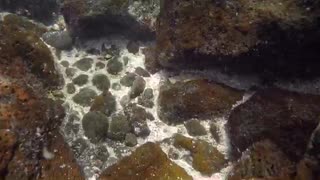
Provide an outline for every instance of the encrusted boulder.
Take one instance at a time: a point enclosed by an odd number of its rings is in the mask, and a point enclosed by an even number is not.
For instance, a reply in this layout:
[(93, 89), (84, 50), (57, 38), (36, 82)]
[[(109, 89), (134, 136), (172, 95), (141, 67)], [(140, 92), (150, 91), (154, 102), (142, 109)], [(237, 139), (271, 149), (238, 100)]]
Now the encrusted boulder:
[(185, 82), (180, 81), (173, 84), (168, 82), (164, 84), (160, 87), (160, 91), (158, 100), (159, 108), (158, 113), (161, 120), (167, 123), (172, 124), (180, 124), (190, 119), (195, 118), (211, 118), (215, 116), (222, 116), (231, 110), (232, 106), (238, 101), (242, 99), (243, 92), (218, 84), (204, 80), (192, 80)]
[(274, 0), (249, 1), (243, 0), (238, 1), (210, 0), (197, 0), (193, 1), (185, 0), (180, 1), (164, 0), (161, 7), (161, 12), (158, 19), (157, 28), (157, 44), (155, 55), (158, 62), (163, 66), (169, 68), (181, 69), (186, 68), (200, 68), (221, 67), (221, 69), (233, 73), (237, 72), (244, 73), (257, 74), (264, 78), (270, 78), (281, 77), (285, 78), (292, 77), (300, 77), (320, 75), (317, 69), (320, 63), (318, 62), (319, 52), (316, 47), (320, 46), (319, 19), (320, 6), (318, 1)]
[(161, 149), (159, 145), (149, 142), (137, 148), (130, 156), (126, 157), (121, 160), (116, 164), (108, 168), (101, 174), (100, 179), (103, 180), (133, 179), (148, 179), (152, 180), (169, 179), (176, 179), (191, 180), (192, 178), (185, 171), (185, 170), (180, 167), (169, 159), (165, 153)]
[(146, 1), (140, 0), (136, 1), (122, 0), (98, 0), (94, 1), (86, 0), (66, 0), (63, 4), (62, 11), (68, 27), (73, 34), (84, 38), (101, 37), (99, 36), (114, 34), (121, 34), (131, 38), (136, 38), (149, 39), (154, 37), (154, 33), (155, 19), (159, 12), (160, 4), (159, 0)]
[(301, 159), (305, 152), (312, 133), (319, 123), (320, 107), (320, 96), (307, 94), (301, 94), (279, 89), (267, 89), (256, 92), (247, 102), (235, 108), (231, 113), (226, 125), (228, 134), (230, 138), (231, 150), (234, 158), (238, 158), (241, 152), (245, 151), (250, 146), (254, 143), (266, 139), (268, 139), (278, 146), (282, 152), (284, 152), (289, 159), (295, 162)]

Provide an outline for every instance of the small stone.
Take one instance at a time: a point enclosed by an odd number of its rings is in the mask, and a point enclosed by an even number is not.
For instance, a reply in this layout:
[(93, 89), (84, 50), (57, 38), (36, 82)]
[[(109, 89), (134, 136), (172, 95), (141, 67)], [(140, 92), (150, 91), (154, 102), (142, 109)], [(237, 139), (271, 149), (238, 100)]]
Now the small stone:
[(126, 133), (125, 141), (125, 145), (131, 147), (132, 147), (136, 146), (138, 142), (137, 143), (137, 138), (134, 134), (130, 133), (128, 133), (127, 135)]
[(135, 73), (139, 75), (139, 76), (146, 77), (150, 77), (150, 75), (146, 70), (141, 67), (137, 67), (135, 70)]
[(107, 69), (108, 73), (113, 74), (111, 75), (116, 75), (120, 72), (122, 71), (123, 67), (121, 62), (116, 59), (118, 58), (114, 58), (110, 60), (109, 60), (107, 64)]
[(144, 97), (148, 99), (152, 99), (154, 97), (153, 90), (154, 89), (149, 88), (145, 89), (145, 90), (143, 94), (143, 98)]
[(63, 67), (68, 68), (69, 66), (69, 62), (67, 61), (62, 61), (61, 64)]
[(153, 117), (152, 113), (148, 112), (147, 112), (146, 116), (147, 114), (147, 119), (149, 119), (151, 121), (155, 120), (154, 115)]
[(68, 94), (72, 94), (75, 93), (76, 89), (75, 85), (72, 83), (68, 83), (66, 87), (67, 88), (67, 92)]
[(79, 85), (77, 86), (82, 86), (88, 83), (89, 76), (84, 74), (82, 74), (78, 76), (72, 80), (74, 84)]
[(133, 73), (128, 73), (123, 77), (121, 78), (120, 82), (123, 86), (130, 87), (132, 86), (135, 79), (137, 75)]
[(112, 85), (112, 89), (118, 91), (121, 89), (121, 85), (118, 83), (113, 83)]
[(189, 135), (194, 136), (203, 136), (207, 134), (206, 130), (201, 124), (198, 120), (190, 120), (185, 123), (185, 126)]
[(93, 63), (93, 59), (89, 58), (85, 58), (81, 59), (75, 63), (74, 63), (73, 67), (74, 66), (83, 71), (87, 71), (91, 68)]
[(113, 140), (116, 140), (121, 141), (125, 140), (126, 134), (130, 132), (131, 130), (131, 128), (128, 119), (127, 121), (127, 117), (121, 114), (116, 114), (111, 117), (111, 120), (109, 128), (108, 137), (109, 138)]
[(124, 107), (129, 104), (131, 99), (130, 98), (128, 95), (124, 95), (121, 99), (120, 102), (120, 104)]
[(103, 93), (95, 98), (91, 106), (90, 111), (99, 111), (103, 113), (108, 116), (110, 116), (116, 109), (116, 100), (114, 96), (108, 91), (104, 91)]
[(72, 149), (76, 157), (80, 157), (81, 155), (88, 146), (85, 140), (81, 138), (79, 138), (73, 142), (72, 145)]
[(102, 146), (98, 146), (95, 151), (95, 154), (97, 158), (103, 162), (107, 161), (109, 157), (109, 155), (108, 151), (106, 147), (101, 145)]
[(130, 91), (129, 94), (130, 98), (132, 98), (133, 99), (137, 97), (144, 91), (146, 84), (145, 80), (142, 77), (138, 76), (137, 76), (134, 81)]
[(129, 41), (128, 45), (127, 43), (127, 48), (129, 52), (135, 54), (139, 52), (139, 44), (137, 42), (133, 41)]
[(220, 143), (220, 139), (219, 130), (217, 126), (215, 125), (217, 124), (212, 123), (210, 126), (210, 131), (212, 136), (217, 143)]
[(150, 130), (146, 122), (141, 122), (135, 121), (130, 124), (133, 126), (133, 132), (136, 136), (141, 137), (145, 137), (149, 136), (151, 131)]
[(102, 91), (108, 90), (110, 87), (110, 83), (109, 79), (106, 75), (102, 74), (97, 74), (96, 76), (95, 74), (92, 80), (93, 85), (97, 87), (97, 89), (101, 90)]
[(105, 64), (101, 62), (97, 62), (96, 65), (96, 70), (99, 70), (105, 68)]
[(90, 112), (84, 115), (83, 119), (82, 120), (82, 124), (85, 135), (89, 138), (92, 143), (96, 143), (103, 139), (103, 138), (107, 137), (108, 127), (109, 127), (108, 118), (107, 116), (100, 112), (94, 111), (96, 112)]
[(65, 72), (68, 78), (69, 76), (70, 78), (74, 76), (75, 75), (77, 70), (73, 68), (67, 68)]
[(42, 37), (45, 42), (51, 46), (56, 48), (60, 50), (68, 50), (72, 48), (72, 46), (73, 42), (71, 37), (69, 33), (70, 32), (64, 31), (56, 31), (54, 32), (50, 32), (44, 33)]
[(73, 97), (73, 101), (78, 104), (84, 106), (89, 106), (97, 95), (95, 91), (89, 88), (84, 88), (80, 90), (79, 93), (78, 93)]
[(129, 60), (130, 59), (126, 56), (124, 57), (123, 58), (123, 62), (125, 66), (128, 64)]

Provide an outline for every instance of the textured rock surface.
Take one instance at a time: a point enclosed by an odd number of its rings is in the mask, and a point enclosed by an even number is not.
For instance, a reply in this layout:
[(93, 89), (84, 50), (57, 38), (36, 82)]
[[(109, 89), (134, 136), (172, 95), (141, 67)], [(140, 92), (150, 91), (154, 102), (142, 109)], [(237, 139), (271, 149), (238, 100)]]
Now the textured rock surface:
[(320, 35), (318, 31), (319, 3), (315, 1), (283, 0), (279, 1), (275, 0), (248, 1), (244, 0), (237, 1), (187, 0), (178, 1), (164, 0), (161, 9), (160, 17), (158, 18), (157, 29), (157, 45), (156, 56), (161, 65), (166, 67), (179, 69), (184, 68), (206, 68), (214, 66), (220, 66), (226, 70), (232, 72), (256, 73), (269, 78), (273, 76), (294, 77), (305, 75), (319, 75), (315, 67), (319, 66), (317, 59), (319, 53), (316, 48), (319, 44)]
[(174, 137), (174, 146), (178, 148), (182, 148), (188, 151), (190, 151), (192, 158), (192, 164), (193, 168), (205, 175), (211, 176), (214, 173), (218, 172), (225, 166), (226, 162), (224, 155), (220, 153), (217, 149), (211, 146), (208, 142), (200, 140), (196, 140), (189, 138), (183, 136), (177, 133)]
[(290, 160), (295, 161), (300, 160), (306, 150), (306, 148), (312, 133), (319, 123), (320, 105), (320, 96), (294, 93), (278, 89), (267, 89), (258, 91), (252, 98), (245, 103), (235, 108), (232, 112), (227, 123), (227, 130), (230, 138), (232, 154), (236, 157), (239, 157), (239, 152), (242, 152), (252, 144), (257, 141), (268, 139), (274, 143), (287, 155)]
[(161, 120), (167, 123), (172, 124), (180, 124), (190, 119), (195, 118), (211, 118), (215, 116), (221, 116), (228, 112), (237, 101), (242, 99), (242, 92), (225, 86), (209, 82), (205, 80), (194, 80), (186, 82), (176, 82), (175, 84), (167, 83), (160, 87), (160, 92), (158, 100), (159, 105), (159, 109), (158, 113)]
[(171, 180), (176, 179), (191, 180), (192, 178), (180, 167), (170, 160), (167, 156), (161, 149), (159, 146), (153, 143), (146, 143), (138, 148), (129, 156), (122, 159), (121, 161), (105, 170), (100, 177), (101, 180), (115, 180), (122, 179), (133, 180), (138, 179), (161, 180)]
[(108, 91), (104, 91), (102, 94), (96, 97), (95, 98), (91, 106), (90, 111), (98, 111), (105, 114), (105, 115), (110, 116), (116, 109), (116, 101), (114, 96)]
[(250, 179), (255, 178), (261, 178), (265, 179), (270, 178), (289, 180), (292, 172), (292, 168), (294, 164), (287, 158), (285, 154), (278, 149), (276, 145), (267, 140), (260, 142), (256, 143), (251, 147), (244, 153), (239, 161), (235, 164), (233, 169), (228, 178), (230, 180)]
[(97, 111), (93, 112), (90, 112), (84, 115), (83, 119), (82, 120), (82, 124), (84, 131), (85, 135), (89, 138), (91, 142), (96, 143), (98, 142), (107, 136), (108, 129), (109, 125), (108, 117), (102, 113), (100, 112), (95, 112)]
[(96, 92), (89, 88), (82, 88), (77, 94), (73, 96), (73, 101), (78, 104), (84, 106), (90, 106), (90, 105), (94, 100), (97, 95)]
[(155, 18), (159, 11), (159, 0), (145, 1), (141, 0), (137, 1), (119, 0), (98, 0), (94, 1), (86, 0), (65, 0), (63, 6), (63, 13), (67, 24), (72, 33), (81, 37), (98, 37), (103, 35), (120, 34), (126, 35), (130, 38), (138, 38), (147, 39), (154, 36), (153, 30)]
[(56, 48), (56, 49), (63, 50), (70, 50), (72, 46), (73, 41), (71, 37), (67, 31), (54, 31), (52, 32), (48, 32), (44, 34), (43, 35), (42, 37), (45, 42), (50, 45)]

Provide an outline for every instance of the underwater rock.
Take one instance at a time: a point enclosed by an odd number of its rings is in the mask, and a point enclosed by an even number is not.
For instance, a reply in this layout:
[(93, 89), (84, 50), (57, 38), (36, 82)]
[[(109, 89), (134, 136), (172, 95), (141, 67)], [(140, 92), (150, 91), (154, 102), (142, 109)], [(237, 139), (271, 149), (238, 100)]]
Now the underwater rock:
[(279, 89), (266, 89), (257, 91), (249, 100), (233, 109), (227, 122), (226, 126), (228, 135), (229, 135), (231, 147), (231, 154), (235, 159), (240, 157), (240, 153), (244, 151), (254, 143), (265, 139), (269, 139), (273, 143), (279, 147), (282, 152), (284, 152), (289, 159), (294, 162), (299, 161), (305, 153), (311, 135), (319, 123), (320, 105), (320, 96), (307, 94), (301, 94)]
[(123, 70), (123, 66), (121, 62), (116, 58), (112, 58), (112, 59), (108, 61), (107, 65), (107, 69), (108, 73), (113, 74), (111, 75), (116, 75)]
[(76, 92), (76, 88), (74, 84), (73, 83), (69, 83), (66, 85), (67, 91), (68, 94), (72, 94)]
[(161, 8), (161, 12), (158, 18), (157, 28), (156, 59), (163, 67), (172, 68), (180, 70), (185, 68), (200, 69), (218, 67), (225, 71), (232, 73), (237, 73), (256, 74), (268, 80), (273, 80), (277, 78), (311, 77), (320, 74), (317, 68), (320, 64), (317, 60), (320, 54), (316, 47), (320, 45), (319, 21), (320, 13), (319, 3), (315, 1), (309, 1), (283, 0), (274, 0), (248, 1), (244, 0), (236, 1), (226, 1), (218, 3), (222, 1), (202, 0), (194, 0), (196, 1), (183, 0), (178, 2), (169, 0), (163, 0)]
[(7, 167), (13, 155), (14, 151), (14, 146), (15, 146), (17, 142), (17, 138), (15, 134), (9, 130), (4, 129), (0, 129), (0, 144), (1, 148), (0, 153), (0, 177), (4, 175)]
[(129, 41), (127, 45), (127, 48), (128, 52), (135, 54), (137, 54), (139, 51), (139, 44), (137, 42), (133, 41)]
[(132, 128), (131, 129), (130, 124), (126, 116), (121, 114), (116, 114), (111, 117), (110, 127), (109, 125), (108, 138), (109, 138), (113, 140), (124, 141), (126, 137), (126, 134), (130, 132)]
[(149, 135), (150, 134), (150, 130), (148, 126), (146, 121), (148, 117), (148, 114), (144, 108), (138, 106), (137, 104), (131, 103), (124, 107), (124, 112), (128, 119), (130, 123), (130, 124), (133, 128), (133, 132), (136, 136), (141, 137), (145, 137)]
[(72, 80), (73, 83), (79, 86), (83, 86), (83, 85), (87, 84), (89, 77), (89, 76), (85, 74), (82, 74), (76, 77)]
[(220, 132), (217, 126), (215, 126), (217, 125), (213, 123), (211, 124), (210, 125), (210, 132), (214, 140), (218, 143), (220, 143)]
[(121, 85), (118, 83), (113, 83), (112, 85), (112, 89), (118, 91), (121, 89)]
[(192, 136), (203, 136), (207, 134), (206, 129), (201, 124), (199, 121), (200, 120), (192, 120), (188, 121), (184, 124), (186, 128), (189, 135)]
[(90, 106), (90, 105), (93, 101), (94, 99), (97, 95), (95, 91), (89, 88), (83, 88), (81, 89), (80, 89), (79, 93), (78, 93), (72, 98), (74, 102), (80, 105), (85, 106)]
[(133, 147), (137, 145), (138, 143), (137, 141), (137, 137), (133, 134), (131, 133), (127, 133), (129, 134), (126, 134), (125, 140), (125, 144), (126, 146)]
[(63, 67), (68, 68), (70, 64), (69, 63), (68, 61), (62, 61), (61, 64)]
[(238, 101), (242, 99), (243, 92), (229, 87), (204, 80), (192, 80), (187, 82), (176, 82), (174, 85), (168, 82), (160, 87), (160, 91), (158, 101), (159, 107), (158, 114), (161, 120), (167, 123), (172, 124), (182, 124), (183, 122), (193, 118), (211, 118), (215, 116), (222, 116), (231, 110), (232, 106)]
[(132, 86), (135, 79), (137, 75), (133, 73), (126, 73), (126, 75), (120, 79), (121, 86), (122, 85), (127, 87), (131, 87)]
[(108, 35), (108, 36), (117, 34), (124, 35), (128, 38), (135, 39), (150, 39), (154, 37), (154, 27), (156, 18), (159, 12), (160, 2), (159, 0), (148, 1), (140, 0), (136, 1), (120, 0), (108, 0), (110, 1), (100, 0), (93, 1), (87, 0), (66, 0), (63, 4), (62, 11), (69, 30), (76, 36), (83, 38), (94, 38)]
[(130, 98), (133, 99), (137, 97), (141, 94), (142, 94), (145, 88), (146, 84), (145, 80), (141, 77), (140, 76), (136, 76), (134, 81), (133, 82), (131, 89), (129, 93)]
[(178, 148), (182, 148), (188, 151), (190, 151), (192, 158), (192, 164), (193, 168), (205, 175), (211, 176), (214, 173), (218, 172), (224, 167), (225, 167), (227, 161), (225, 160), (224, 155), (220, 153), (217, 149), (211, 146), (208, 142), (201, 140), (197, 140), (185, 137), (179, 134), (177, 134), (173, 137), (174, 141), (174, 146)]
[(91, 106), (90, 111), (98, 111), (105, 114), (105, 115), (110, 116), (116, 109), (116, 100), (114, 96), (108, 91), (104, 91), (102, 94), (96, 97), (95, 98)]
[(140, 67), (138, 67), (135, 69), (135, 73), (140, 76), (145, 77), (150, 77), (150, 74), (144, 69)]
[(105, 64), (101, 62), (97, 62), (96, 65), (96, 70), (103, 69), (105, 68)]
[(67, 31), (54, 31), (52, 32), (48, 32), (43, 34), (42, 37), (45, 42), (51, 46), (54, 47), (59, 50), (68, 50), (72, 48), (73, 43), (72, 39)]
[(116, 164), (108, 168), (101, 174), (100, 179), (103, 180), (133, 179), (176, 179), (191, 180), (192, 178), (186, 173), (184, 169), (180, 167), (169, 159), (165, 153), (161, 150), (160, 146), (154, 143), (149, 142), (139, 147), (129, 156), (125, 157)]
[(106, 75), (102, 74), (97, 74), (93, 76), (92, 81), (93, 85), (97, 87), (97, 89), (102, 90), (100, 91), (105, 91), (109, 90), (110, 86), (110, 81), (108, 77)]
[(289, 177), (292, 173), (292, 170), (291, 170), (294, 165), (283, 152), (279, 150), (277, 146), (268, 140), (263, 141), (253, 144), (249, 149), (245, 151), (241, 158), (238, 162), (236, 162), (228, 178), (230, 180), (251, 179), (256, 178), (269, 179), (293, 179)]
[(85, 114), (82, 120), (82, 125), (84, 132), (84, 133), (89, 139), (92, 143), (96, 143), (103, 139), (107, 137), (107, 135), (109, 124), (108, 117), (104, 114), (100, 112), (96, 111), (92, 112), (88, 112), (87, 114)]
[(66, 68), (65, 72), (68, 78), (69, 77), (71, 78), (76, 74), (77, 70), (73, 68)]
[(141, 97), (138, 98), (138, 104), (145, 107), (150, 108), (152, 108), (154, 105), (153, 98), (154, 94), (153, 96), (153, 90), (150, 88), (146, 88)]
[(79, 138), (75, 140), (72, 144), (72, 148), (75, 155), (77, 157), (81, 156), (81, 155), (84, 151), (85, 149), (89, 147), (85, 140), (83, 138)]
[(99, 146), (95, 149), (95, 153), (96, 157), (103, 162), (107, 161), (109, 157), (109, 154), (107, 148), (104, 146)]
[(82, 59), (81, 59), (75, 63), (74, 63), (73, 67), (74, 66), (76, 67), (82, 71), (87, 71), (91, 68), (93, 63), (93, 59), (89, 58), (84, 58)]

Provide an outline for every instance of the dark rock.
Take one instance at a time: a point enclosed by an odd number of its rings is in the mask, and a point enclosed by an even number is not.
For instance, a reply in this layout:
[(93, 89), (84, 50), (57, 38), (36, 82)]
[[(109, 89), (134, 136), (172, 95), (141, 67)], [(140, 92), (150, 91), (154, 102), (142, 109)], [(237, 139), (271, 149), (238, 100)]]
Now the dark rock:
[(296, 93), (278, 89), (268, 89), (258, 91), (253, 97), (233, 110), (226, 125), (230, 140), (232, 154), (234, 158), (238, 158), (242, 152), (255, 142), (267, 139), (271, 140), (275, 144), (286, 154), (291, 161), (297, 161), (301, 159), (305, 151), (312, 133), (319, 123), (320, 103), (320, 96)]
[(135, 69), (135, 73), (140, 76), (145, 77), (150, 77), (150, 74), (144, 69), (140, 67), (138, 67)]
[(88, 83), (89, 76), (84, 74), (82, 74), (76, 77), (72, 80), (74, 84), (79, 85), (77, 86), (82, 86)]
[(148, 116), (146, 110), (143, 108), (135, 104), (129, 104), (124, 108), (124, 112), (126, 116), (127, 116), (130, 123), (133, 128), (134, 131), (133, 131), (135, 135), (141, 137), (145, 137), (149, 135), (150, 134), (150, 130), (148, 126), (146, 121)]
[(96, 70), (103, 69), (105, 68), (105, 64), (101, 62), (97, 62), (96, 65)]
[(121, 78), (120, 82), (123, 86), (130, 87), (132, 86), (135, 79), (137, 75), (133, 73), (128, 73), (123, 77)]
[(63, 67), (68, 68), (69, 66), (69, 62), (67, 61), (62, 61), (61, 64)]
[(83, 88), (81, 89), (80, 89), (79, 93), (78, 93), (73, 97), (73, 101), (78, 104), (84, 106), (90, 106), (90, 105), (93, 101), (94, 99), (97, 95), (95, 91), (89, 88)]
[(116, 114), (111, 117), (111, 120), (108, 133), (108, 138), (109, 138), (113, 140), (124, 141), (126, 137), (126, 134), (130, 132), (132, 128), (131, 129), (130, 124), (126, 116), (121, 114)]
[(149, 119), (151, 121), (155, 120), (154, 116), (151, 114), (153, 113), (147, 112), (147, 119)]
[(134, 81), (132, 85), (131, 89), (129, 93), (130, 98), (134, 99), (135, 98), (139, 96), (141, 94), (142, 94), (145, 88), (146, 84), (145, 80), (142, 77), (138, 76), (137, 76)]
[(82, 125), (84, 132), (85, 135), (89, 138), (92, 143), (96, 143), (103, 139), (107, 137), (108, 128), (109, 126), (108, 117), (102, 113), (100, 112), (94, 111), (96, 112), (90, 112), (84, 115), (83, 119), (82, 120)]
[(81, 59), (75, 63), (74, 63), (73, 67), (74, 66), (83, 71), (87, 71), (91, 68), (93, 63), (93, 59), (89, 58), (85, 58)]
[(147, 99), (152, 99), (154, 97), (153, 90), (154, 89), (148, 88), (146, 89), (144, 90), (146, 91), (144, 91), (142, 96)]
[(311, 6), (304, 5), (304, 2), (292, 0), (270, 1), (263, 0), (258, 2), (254, 1), (248, 1), (226, 2), (222, 5), (211, 0), (198, 0), (194, 1), (184, 0), (178, 3), (170, 0), (162, 1), (161, 12), (158, 18), (157, 29), (156, 58), (161, 65), (165, 67), (178, 69), (191, 68), (207, 69), (214, 67), (218, 67), (230, 73), (242, 73), (257, 74), (263, 78), (274, 80), (279, 77), (286, 78), (313, 76), (320, 74), (316, 67), (320, 67), (317, 59), (319, 56), (319, 52), (316, 47), (320, 46), (319, 19), (319, 13), (320, 7), (314, 0)]
[(131, 133), (127, 133), (129, 134), (126, 134), (125, 140), (125, 144), (126, 146), (133, 147), (137, 145), (138, 143), (137, 141), (137, 137), (133, 134)]
[(94, 1), (84, 0), (66, 0), (63, 4), (62, 12), (69, 28), (74, 35), (83, 38), (94, 38), (108, 35), (109, 36), (117, 34), (123, 35), (131, 39), (141, 38), (142, 39), (149, 39), (155, 37), (152, 28), (154, 28), (154, 21), (156, 18), (160, 4), (159, 1), (138, 1), (133, 2), (125, 0), (123, 1), (116, 1), (112, 0), (110, 1), (98, 0)]
[(116, 58), (112, 58), (114, 59), (109, 60), (107, 64), (107, 69), (108, 73), (113, 74), (111, 75), (116, 75), (123, 70), (123, 66), (121, 62), (117, 60), (119, 59)]
[(203, 136), (207, 134), (206, 130), (201, 124), (198, 120), (190, 120), (185, 123), (185, 126), (189, 135), (194, 136)]
[(77, 70), (73, 68), (67, 68), (65, 71), (65, 72), (67, 76), (68, 77), (72, 78), (76, 73)]
[(128, 64), (129, 60), (130, 59), (126, 56), (124, 57), (123, 58), (123, 64), (126, 66)]
[(54, 0), (43, 1), (41, 0), (21, 0), (17, 1), (13, 0), (13, 1), (0, 0), (0, 10), (4, 10), (23, 15), (34, 19), (39, 20), (44, 23), (51, 23), (54, 18), (55, 18), (54, 14), (58, 13), (59, 9), (59, 5), (58, 1)]
[(120, 103), (123, 107), (127, 106), (130, 102), (131, 100), (129, 96), (127, 95), (125, 95), (121, 98)]
[(232, 106), (238, 101), (242, 99), (243, 92), (218, 84), (209, 82), (205, 80), (194, 80), (186, 82), (178, 82), (174, 84), (168, 83), (161, 86), (158, 101), (159, 105), (159, 109), (158, 113), (161, 120), (167, 123), (172, 124), (180, 124), (190, 119), (195, 118), (211, 118), (214, 116), (222, 116), (231, 110)]
[(265, 179), (290, 179), (291, 172), (292, 174), (291, 169), (294, 167), (293, 164), (284, 153), (279, 150), (277, 146), (268, 140), (266, 140), (261, 142), (257, 142), (244, 153), (241, 158), (235, 165), (232, 171), (229, 175), (228, 180), (251, 179), (260, 178)]
[(205, 141), (201, 140), (196, 140), (185, 137), (177, 133), (174, 137), (174, 146), (178, 148), (182, 148), (186, 150), (190, 151), (192, 158), (193, 158), (192, 163), (193, 168), (205, 175), (211, 176), (214, 173), (218, 172), (225, 166), (226, 162), (226, 161), (223, 154), (222, 154), (215, 148)]
[(67, 31), (53, 31), (55, 32), (50, 32), (44, 33), (42, 37), (45, 42), (51, 46), (54, 47), (59, 50), (68, 50), (72, 48), (73, 42), (71, 37)]
[(154, 94), (153, 96), (153, 90), (151, 88), (147, 88), (143, 93), (141, 97), (138, 98), (138, 104), (148, 108), (153, 108), (154, 104), (153, 99)]
[(129, 41), (127, 45), (127, 48), (128, 52), (135, 54), (137, 54), (139, 51), (139, 44), (137, 42), (133, 41)]
[(151, 132), (146, 122), (142, 122), (134, 121), (135, 122), (131, 122), (131, 126), (133, 127), (133, 132), (136, 136), (141, 137), (145, 137), (149, 136)]
[(94, 48), (89, 48), (91, 49), (87, 49), (86, 52), (86, 53), (96, 55), (100, 54), (100, 51), (98, 49)]
[(191, 180), (192, 178), (186, 173), (184, 169), (180, 167), (170, 160), (165, 153), (161, 150), (160, 146), (150, 142), (138, 147), (129, 157), (124, 157), (121, 161), (114, 165), (108, 168), (101, 174), (100, 179), (103, 180), (131, 179), (176, 179)]
[(102, 74), (96, 74), (98, 75), (94, 75), (94, 78), (93, 76), (92, 81), (93, 85), (97, 87), (97, 89), (102, 90), (100, 91), (105, 91), (109, 90), (110, 86), (110, 82), (108, 77), (106, 75)]
[(104, 91), (103, 93), (95, 98), (91, 106), (90, 111), (98, 111), (105, 114), (105, 115), (110, 116), (116, 109), (116, 101), (114, 96), (108, 91)]
[(153, 74), (161, 70), (162, 68), (157, 59), (157, 56), (155, 51), (156, 51), (154, 47), (151, 47), (143, 49), (143, 51), (142, 51), (145, 56), (145, 66), (148, 71)]
[(114, 90), (118, 90), (117, 91), (121, 89), (121, 85), (118, 83), (113, 83), (112, 85), (112, 89)]
[(66, 87), (67, 88), (67, 92), (68, 94), (72, 94), (76, 92), (76, 88), (73, 83), (68, 83)]

